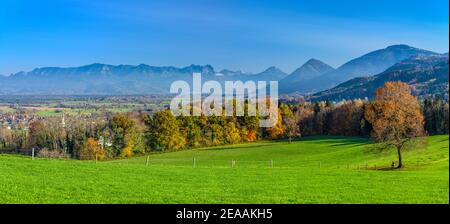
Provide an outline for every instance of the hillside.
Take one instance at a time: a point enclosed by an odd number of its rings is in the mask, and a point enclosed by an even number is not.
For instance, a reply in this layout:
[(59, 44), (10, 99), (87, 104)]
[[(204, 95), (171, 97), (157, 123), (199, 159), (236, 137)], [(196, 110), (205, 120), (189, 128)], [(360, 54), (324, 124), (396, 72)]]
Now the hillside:
[(325, 100), (338, 101), (344, 99), (366, 98), (364, 97), (372, 98), (375, 90), (383, 85), (388, 81), (400, 81), (408, 83), (412, 88), (412, 93), (420, 97), (424, 97), (437, 96), (448, 100), (449, 82), (449, 67), (448, 54), (438, 56), (416, 57), (408, 59), (396, 64), (385, 71), (377, 75), (369, 77), (360, 77), (352, 79), (337, 86), (331, 89), (320, 92), (308, 97), (308, 99), (318, 101)]
[(335, 70), (334, 68), (317, 59), (310, 59), (304, 64), (293, 72), (288, 76), (281, 80), (279, 84), (279, 88), (282, 93), (288, 93), (297, 91), (298, 86), (303, 82), (320, 76)]
[(380, 73), (397, 63), (406, 59), (417, 56), (426, 56), (437, 55), (437, 53), (412, 47), (407, 45), (394, 45), (386, 48), (374, 51), (349, 61), (333, 71), (309, 80), (299, 83), (297, 87), (296, 91), (302, 93), (313, 93), (334, 87), (341, 83), (356, 77), (368, 76), (372, 76)]
[[(166, 204), (179, 203), (415, 203), (441, 203), (448, 204), (449, 159), (448, 136), (433, 136), (428, 138), (427, 149), (407, 152), (404, 154), (405, 168), (400, 171), (379, 170), (390, 166), (390, 162), (396, 158), (395, 153), (380, 154), (370, 151), (370, 144), (367, 139), (346, 137), (324, 137), (306, 138), (289, 144), (285, 142), (264, 142), (207, 148), (149, 155), (149, 166), (145, 165), (147, 157), (100, 162), (72, 160), (59, 160), (37, 159), (33, 161), (28, 157), (13, 155), (0, 155), (0, 186), (2, 190), (0, 197), (0, 203), (162, 203)], [(231, 169), (231, 160), (235, 160), (235, 166)], [(193, 158), (197, 160), (193, 168)]]

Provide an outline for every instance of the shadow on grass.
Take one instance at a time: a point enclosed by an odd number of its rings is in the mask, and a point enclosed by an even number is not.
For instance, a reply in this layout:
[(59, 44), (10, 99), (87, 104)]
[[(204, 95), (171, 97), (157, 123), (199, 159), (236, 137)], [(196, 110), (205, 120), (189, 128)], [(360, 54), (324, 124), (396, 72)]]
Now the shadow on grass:
[(265, 144), (260, 144), (242, 145), (238, 145), (224, 146), (220, 146), (208, 148), (199, 148), (199, 150), (222, 150), (239, 149), (244, 149), (257, 148), (261, 147), (270, 146), (274, 145), (274, 143), (267, 143)]
[(357, 142), (353, 143), (349, 142), (347, 143), (338, 143), (330, 145), (331, 146), (336, 146), (334, 147), (343, 146), (354, 146), (352, 147), (364, 146), (368, 144), (366, 143), (360, 143), (362, 142), (355, 143)]
[(370, 143), (370, 142), (367, 138), (357, 137), (337, 136), (320, 136), (316, 137), (306, 137), (302, 139), (296, 141), (321, 143), (330, 144), (330, 146), (337, 146), (335, 147), (342, 146), (354, 146), (354, 147), (366, 145)]
[(402, 169), (393, 168), (389, 166), (377, 166), (375, 167), (368, 167), (367, 170), (382, 171), (393, 171), (400, 170)]
[(449, 141), (449, 136), (447, 136), (447, 137), (442, 139), (439, 141), (437, 142), (444, 142)]

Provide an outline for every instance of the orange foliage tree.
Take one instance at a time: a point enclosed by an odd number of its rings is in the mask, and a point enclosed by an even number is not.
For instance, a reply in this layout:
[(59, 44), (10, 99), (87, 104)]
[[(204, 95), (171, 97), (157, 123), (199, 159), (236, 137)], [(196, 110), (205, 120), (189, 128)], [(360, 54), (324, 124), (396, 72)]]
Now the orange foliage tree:
[(268, 135), (270, 139), (277, 139), (283, 137), (285, 131), (282, 124), (282, 115), (280, 109), (278, 112), (278, 118), (277, 122), (274, 126), (267, 129)]
[(96, 160), (101, 160), (103, 159), (105, 155), (105, 151), (101, 148), (101, 146), (99, 142), (92, 138), (88, 138), (86, 142), (85, 146), (80, 152), (80, 159), (85, 160), (93, 160), (98, 159)]
[(397, 168), (402, 168), (402, 151), (407, 148), (407, 143), (411, 143), (417, 137), (424, 135), (424, 120), (418, 100), (412, 95), (411, 95), (409, 86), (405, 83), (401, 82), (386, 82), (384, 86), (376, 90), (374, 102), (367, 107), (365, 114), (366, 119), (372, 124), (373, 129), (371, 134), (372, 138), (382, 143), (380, 149), (389, 149), (393, 147), (397, 150), (398, 158), (398, 163)]

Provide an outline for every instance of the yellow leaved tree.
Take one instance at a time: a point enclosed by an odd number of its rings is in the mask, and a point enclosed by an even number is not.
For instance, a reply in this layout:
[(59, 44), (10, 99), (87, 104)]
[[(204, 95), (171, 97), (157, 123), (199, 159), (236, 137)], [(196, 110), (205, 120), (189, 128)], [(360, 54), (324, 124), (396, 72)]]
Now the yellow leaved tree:
[(383, 87), (376, 90), (374, 102), (368, 106), (365, 112), (365, 117), (373, 127), (371, 137), (375, 140), (381, 143), (379, 148), (385, 150), (393, 148), (397, 149), (398, 159), (397, 169), (403, 167), (402, 158), (402, 152), (414, 144), (410, 144), (419, 137), (425, 135), (424, 126), (424, 118), (421, 112), (420, 104), (415, 96), (411, 95), (410, 88), (406, 83), (400, 82), (386, 82)]

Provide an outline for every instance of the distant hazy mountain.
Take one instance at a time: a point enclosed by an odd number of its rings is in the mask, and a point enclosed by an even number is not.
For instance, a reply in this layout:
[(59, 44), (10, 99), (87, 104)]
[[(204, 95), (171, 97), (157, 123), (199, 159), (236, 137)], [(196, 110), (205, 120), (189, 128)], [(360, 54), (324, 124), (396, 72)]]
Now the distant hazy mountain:
[(236, 80), (247, 81), (251, 80), (258, 81), (278, 81), (282, 79), (288, 75), (285, 73), (280, 69), (276, 67), (272, 66), (263, 71), (264, 72), (254, 74), (252, 73), (245, 73), (241, 71), (222, 70), (216, 74), (216, 80), (221, 81), (232, 81)]
[(399, 62), (412, 57), (439, 55), (436, 53), (403, 45), (396, 45), (372, 52), (350, 61), (336, 69), (316, 59), (311, 59), (299, 68), (289, 75), (275, 67), (271, 67), (260, 73), (247, 73), (240, 71), (233, 71), (225, 69), (217, 73), (211, 65), (191, 65), (183, 68), (179, 68), (171, 66), (159, 67), (142, 64), (137, 66), (127, 65), (110, 65), (98, 63), (84, 66), (67, 68), (51, 67), (38, 68), (28, 72), (21, 72), (5, 77), (0, 76), (0, 94), (17, 95), (35, 94), (50, 95), (92, 95), (99, 94), (112, 95), (135, 94), (168, 94), (172, 81), (181, 80), (192, 82), (192, 72), (201, 72), (204, 81), (215, 80), (220, 82), (240, 80), (245, 81), (279, 81), (279, 92), (286, 94), (296, 92), (304, 94), (309, 94), (328, 89), (356, 77), (371, 76), (382, 72)]
[(298, 86), (300, 86), (301, 82), (315, 78), (330, 72), (334, 71), (335, 69), (319, 60), (315, 59), (310, 59), (304, 64), (293, 72), (288, 76), (281, 80), (279, 84), (279, 88), (282, 93), (288, 93), (298, 91)]
[(245, 81), (249, 80), (260, 81), (278, 80), (283, 78), (288, 75), (277, 68), (271, 67), (261, 73), (255, 74), (236, 72), (224, 70), (224, 74), (215, 72), (213, 67), (209, 65), (202, 66), (198, 65), (193, 65), (182, 68), (170, 67), (158, 67), (141, 64), (136, 66), (126, 65), (109, 65), (96, 63), (89, 65), (69, 68), (49, 67), (35, 69), (29, 72), (20, 72), (4, 78), (0, 78), (0, 94), (32, 94), (67, 95), (105, 94), (109, 95), (120, 94), (164, 94), (169, 93), (169, 89), (172, 82), (178, 80), (182, 80), (192, 83), (192, 73), (197, 72), (201, 72), (203, 81), (212, 80), (216, 80), (222, 82), (228, 80), (240, 80)]
[(317, 101), (324, 100), (338, 101), (344, 99), (366, 98), (364, 97), (372, 98), (376, 89), (384, 85), (385, 82), (390, 81), (400, 81), (408, 83), (412, 88), (414, 94), (421, 97), (432, 96), (437, 96), (448, 99), (449, 85), (449, 61), (448, 54), (442, 54), (444, 55), (426, 56), (419, 56), (405, 60), (396, 64), (385, 71), (377, 75), (368, 77), (360, 77), (352, 79), (328, 90), (320, 92), (309, 97), (309, 99)]
[(250, 79), (248, 80), (259, 80), (274, 81), (278, 81), (286, 77), (287, 75), (287, 74), (283, 72), (283, 71), (276, 67), (272, 66), (273, 67), (270, 67), (264, 71), (258, 74), (250, 75)]
[(311, 93), (330, 88), (350, 79), (357, 77), (367, 76), (371, 76), (382, 72), (393, 65), (403, 60), (416, 56), (423, 55), (421, 56), (437, 55), (437, 53), (412, 47), (407, 45), (394, 45), (383, 49), (374, 51), (352, 60), (344, 64), (335, 70), (320, 76), (300, 83), (297, 87), (296, 91), (302, 93)]

